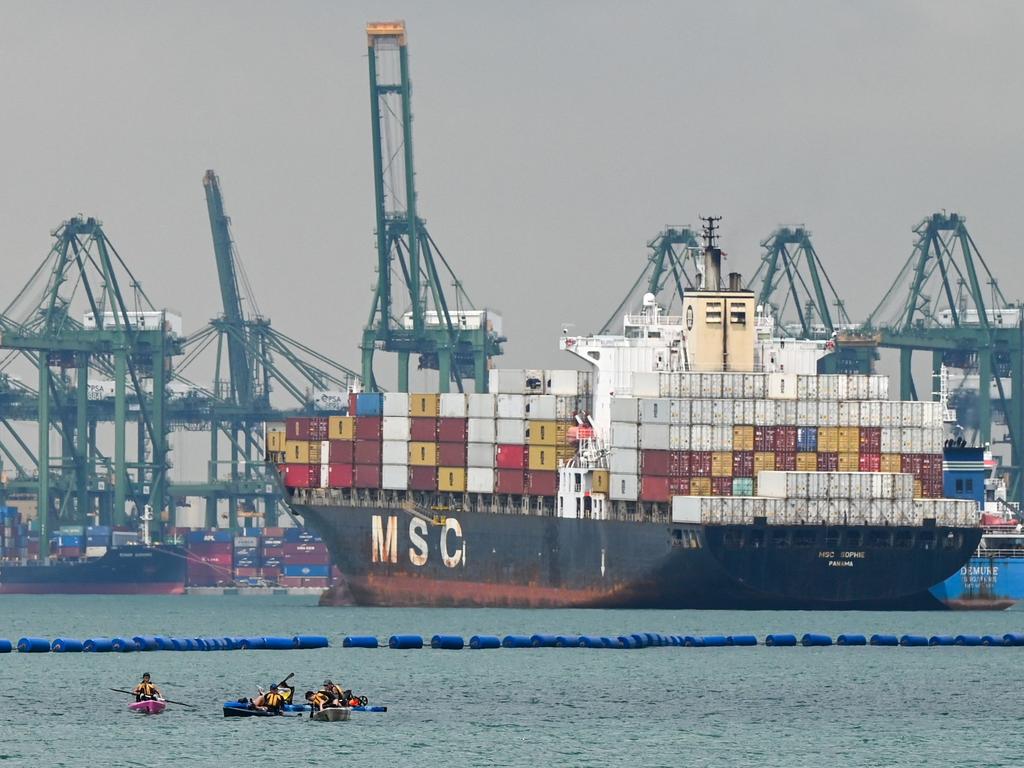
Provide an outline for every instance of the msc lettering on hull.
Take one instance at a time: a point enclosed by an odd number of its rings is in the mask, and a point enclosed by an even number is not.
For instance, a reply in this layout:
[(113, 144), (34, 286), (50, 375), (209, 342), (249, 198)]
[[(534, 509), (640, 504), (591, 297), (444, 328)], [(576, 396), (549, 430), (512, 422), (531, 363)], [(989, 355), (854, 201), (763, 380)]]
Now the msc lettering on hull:
[[(384, 563), (397, 564), (399, 555), (398, 517), (394, 515), (387, 516), (386, 525), (382, 515), (373, 515), (371, 521), (371, 559), (373, 563)], [(437, 527), (438, 534), (435, 540), (443, 564), (449, 568), (464, 567), (466, 562), (466, 545), (460, 523), (456, 518), (448, 517), (442, 526)], [(409, 522), (408, 533), (409, 546), (407, 551), (410, 564), (421, 568), (429, 562), (431, 544), (427, 521), (413, 517)]]

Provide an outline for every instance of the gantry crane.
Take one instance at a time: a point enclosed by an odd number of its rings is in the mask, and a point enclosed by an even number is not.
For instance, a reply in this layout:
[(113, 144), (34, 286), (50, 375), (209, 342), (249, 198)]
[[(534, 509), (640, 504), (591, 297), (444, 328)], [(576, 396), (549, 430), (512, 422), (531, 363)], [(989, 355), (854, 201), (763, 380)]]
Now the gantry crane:
[[(493, 311), (475, 308), (418, 214), (413, 159), (411, 97), (406, 30), (403, 21), (371, 23), (367, 25), (376, 224), (377, 280), (368, 321), (361, 342), (363, 385), (370, 390), (379, 389), (373, 367), (375, 350), (394, 352), (398, 354), (398, 390), (408, 391), (409, 358), (413, 353), (419, 355), (419, 368), (438, 370), (440, 391), (447, 392), (452, 381), (462, 392), (464, 379), (474, 379), (475, 391), (486, 392), (489, 360), (502, 353), (501, 317)], [(454, 291), (448, 295), (441, 280), (450, 278)], [(397, 306), (401, 298), (406, 306)]]

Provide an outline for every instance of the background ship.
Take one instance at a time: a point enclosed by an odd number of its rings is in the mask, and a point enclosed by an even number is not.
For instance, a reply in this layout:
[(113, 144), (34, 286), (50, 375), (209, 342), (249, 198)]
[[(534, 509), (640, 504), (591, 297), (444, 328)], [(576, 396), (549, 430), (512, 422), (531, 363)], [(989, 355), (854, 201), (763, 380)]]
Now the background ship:
[(72, 561), (32, 562), (19, 565), (0, 565), (0, 594), (183, 594), (185, 590), (186, 568), (186, 553), (180, 547), (133, 545), (111, 548), (103, 555), (97, 558)]

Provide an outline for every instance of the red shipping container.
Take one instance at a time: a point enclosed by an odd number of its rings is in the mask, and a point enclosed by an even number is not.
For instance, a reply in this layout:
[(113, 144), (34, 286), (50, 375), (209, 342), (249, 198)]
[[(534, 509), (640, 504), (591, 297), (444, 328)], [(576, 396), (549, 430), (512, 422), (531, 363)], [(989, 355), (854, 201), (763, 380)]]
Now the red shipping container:
[(284, 553), (284, 546), (264, 546), (261, 550), (263, 557), (281, 557)]
[(642, 473), (647, 476), (668, 477), (671, 473), (672, 455), (670, 451), (666, 450), (643, 450), (641, 453), (641, 461)]
[(690, 453), (690, 462), (691, 460), (690, 473), (691, 477), (711, 477), (711, 467), (712, 459), (711, 452), (696, 451)]
[(348, 415), (353, 416), (357, 415), (357, 400), (358, 398), (356, 393), (350, 393), (348, 400)]
[(753, 477), (754, 473), (754, 451), (733, 451), (733, 476), (741, 478)]
[(281, 546), (283, 557), (294, 559), (303, 557), (326, 556), (330, 553), (327, 547), (323, 542), (287, 542)]
[(233, 550), (233, 546), (231, 542), (192, 542), (187, 545), (187, 549), (191, 557), (196, 558), (206, 558), (210, 557), (215, 558), (223, 557), (229, 560), (232, 556)]
[(671, 495), (690, 495), (690, 477), (671, 477), (669, 480), (669, 490)]
[(467, 458), (467, 444), (451, 442), (449, 443), (440, 443), (438, 453), (439, 465), (447, 467), (462, 467), (466, 466)]
[(712, 496), (732, 496), (733, 480), (731, 477), (713, 477), (711, 482), (712, 486)]
[(308, 440), (310, 432), (309, 426), (311, 419), (307, 417), (291, 417), (286, 419), (285, 425), (286, 439), (291, 440)]
[[(780, 471), (796, 471), (796, 455), (795, 451), (790, 451), (776, 451), (775, 456), (775, 470)], [(736, 474), (734, 466), (734, 476)]]
[(530, 495), (541, 496), (555, 496), (557, 492), (558, 480), (558, 471), (534, 470), (526, 472), (526, 485), (527, 491)]
[(371, 440), (357, 439), (355, 443), (354, 456), (355, 465), (381, 465), (382, 443), (380, 440)]
[(922, 493), (925, 498), (939, 498), (943, 496), (943, 482), (941, 478), (937, 479), (933, 478), (928, 478), (922, 481)]
[(310, 419), (309, 430), (310, 440), (324, 440), (328, 439), (328, 421), (327, 417), (315, 417)]
[(687, 451), (672, 451), (670, 454), (670, 476), (677, 477), (689, 477), (691, 473), (691, 454)]
[(773, 447), (766, 450), (795, 452), (797, 447), (797, 430), (795, 426), (777, 426), (769, 428), (770, 434), (770, 441)]
[(367, 440), (380, 441), (382, 434), (382, 417), (357, 417), (355, 420), (355, 436), (357, 440)]
[(410, 421), (410, 437), (411, 441), (420, 442), (436, 442), (438, 430), (437, 419), (429, 417), (412, 417)]
[(281, 566), (263, 566), (260, 570), (260, 575), (265, 579), (272, 579), (276, 580), (280, 576), (281, 570)]
[(236, 567), (233, 574), (238, 578), (254, 578), (259, 576), (259, 569), (254, 567)]
[(760, 452), (770, 451), (773, 450), (773, 433), (770, 427), (754, 427), (754, 450)]
[(368, 464), (356, 464), (355, 469), (353, 483), (353, 487), (367, 489), (378, 489), (381, 485), (381, 468), (379, 464), (374, 465)]
[(321, 464), (288, 464), (279, 466), (283, 467), (284, 477), (284, 486), (292, 488), (300, 488), (319, 487), (321, 479)]
[(528, 447), (523, 445), (513, 444), (497, 445), (496, 460), (496, 466), (500, 469), (513, 469), (522, 470), (527, 466), (528, 456)]
[(263, 534), (265, 537), (269, 537), (273, 538), (282, 537), (285, 535), (285, 529), (282, 527), (267, 527), (263, 529)]
[(522, 469), (514, 469), (500, 468), (496, 470), (496, 482), (495, 487), (497, 493), (522, 495), (525, 491), (525, 475)]
[(901, 472), (906, 473), (913, 474), (916, 479), (921, 479), (922, 469), (922, 459), (920, 454), (901, 454)]
[(465, 442), (467, 437), (468, 420), (463, 418), (442, 418), (439, 420), (438, 433), (439, 442)]
[(351, 488), (354, 480), (354, 470), (352, 464), (330, 464), (328, 468), (328, 487), (339, 489)]
[(879, 472), (881, 469), (881, 455), (877, 453), (861, 453), (859, 456), (859, 470), (862, 472)]
[(881, 427), (861, 427), (859, 432), (860, 438), (860, 453), (881, 454)]
[(921, 473), (922, 479), (942, 480), (943, 472), (943, 456), (940, 454), (921, 454)]
[(437, 468), (429, 466), (411, 466), (409, 469), (409, 489), (420, 491), (432, 491), (437, 489)]
[(640, 497), (640, 501), (655, 502), (665, 502), (669, 501), (670, 495), (670, 482), (668, 477), (654, 476), (645, 476), (641, 478)]
[(329, 462), (332, 464), (350, 464), (354, 463), (354, 450), (355, 444), (353, 441), (339, 440), (331, 440), (329, 443)]
[(817, 455), (817, 471), (822, 472), (837, 472), (839, 461), (838, 452), (819, 452)]

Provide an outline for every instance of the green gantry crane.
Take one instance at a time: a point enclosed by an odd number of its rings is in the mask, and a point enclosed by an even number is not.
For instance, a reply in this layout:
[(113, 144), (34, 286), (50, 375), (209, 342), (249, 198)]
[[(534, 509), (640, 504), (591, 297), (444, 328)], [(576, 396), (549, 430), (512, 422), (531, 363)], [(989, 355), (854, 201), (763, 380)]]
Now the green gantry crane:
[[(418, 216), (413, 163), (412, 120), (407, 40), (404, 21), (371, 23), (367, 25), (376, 224), (377, 278), (371, 310), (361, 343), (363, 385), (370, 390), (380, 389), (372, 368), (376, 350), (398, 353), (398, 390), (408, 391), (409, 355), (418, 354), (420, 369), (438, 370), (440, 391), (447, 392), (453, 381), (461, 392), (464, 379), (473, 379), (475, 392), (487, 391), (487, 372), (492, 358), (502, 353), (501, 317), (488, 309), (476, 309), (427, 230), (425, 221)], [(404, 285), (408, 307), (396, 307), (397, 281)], [(451, 279), (455, 291), (450, 302), (442, 284), (442, 275)]]

